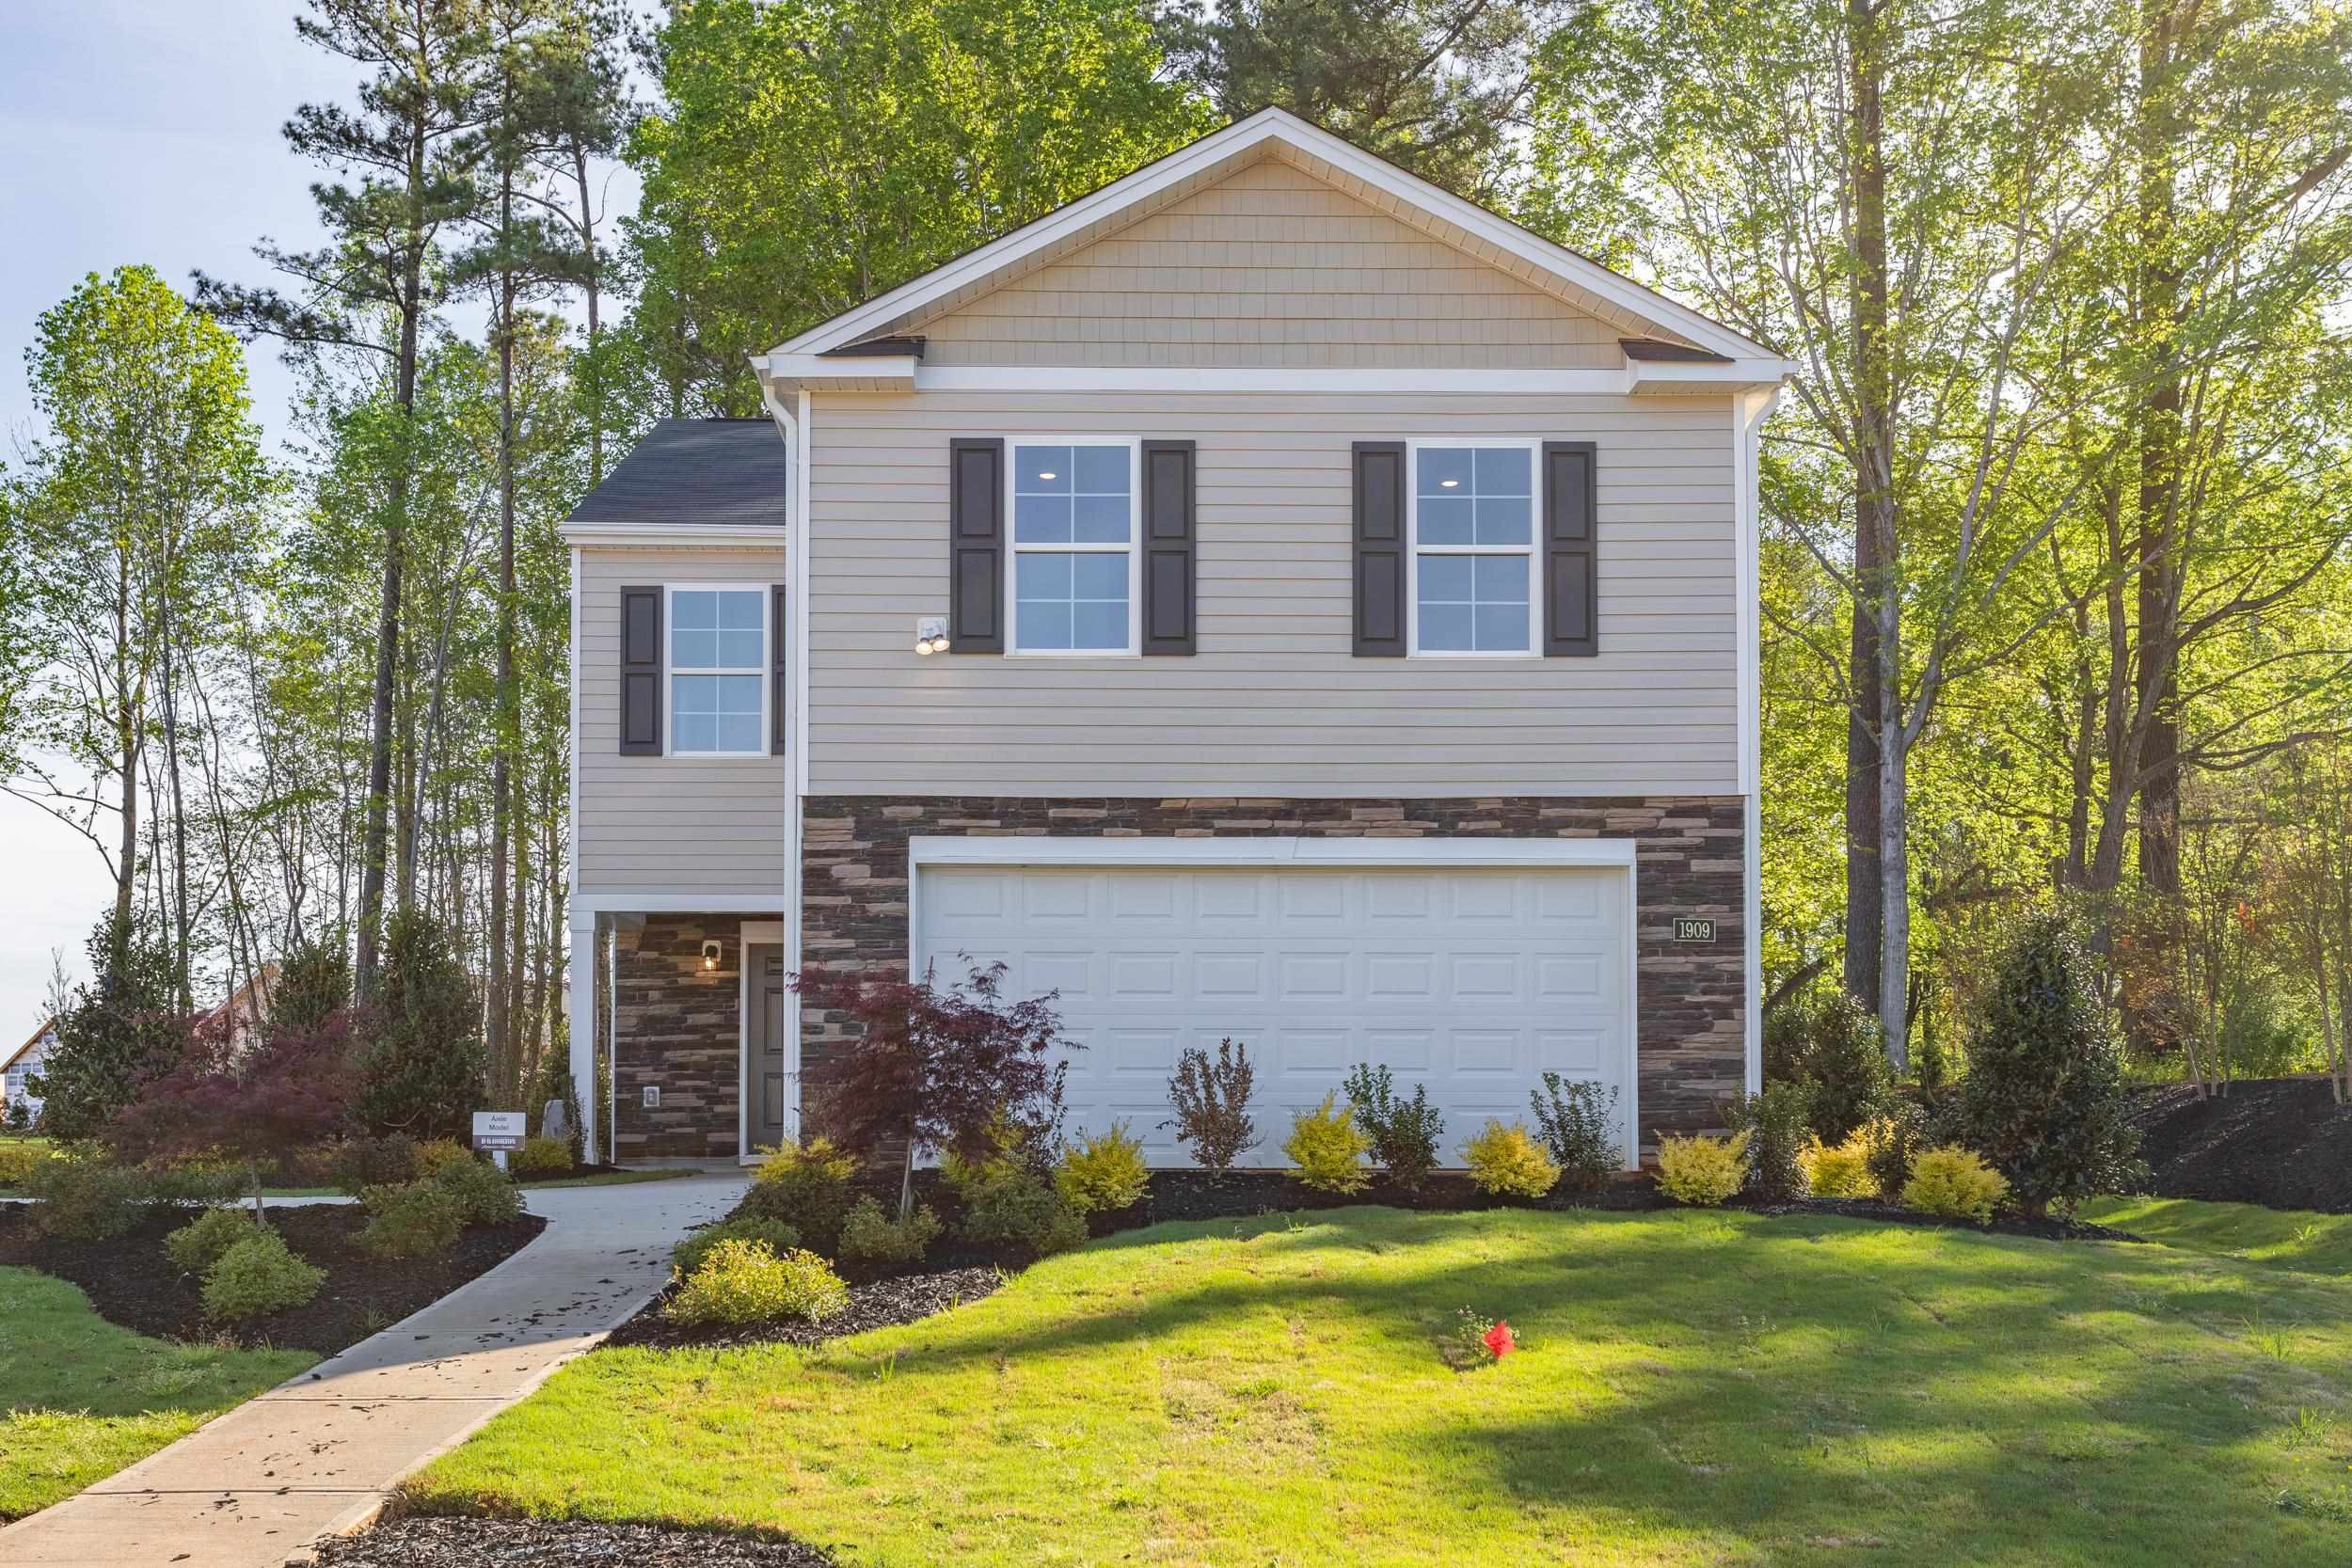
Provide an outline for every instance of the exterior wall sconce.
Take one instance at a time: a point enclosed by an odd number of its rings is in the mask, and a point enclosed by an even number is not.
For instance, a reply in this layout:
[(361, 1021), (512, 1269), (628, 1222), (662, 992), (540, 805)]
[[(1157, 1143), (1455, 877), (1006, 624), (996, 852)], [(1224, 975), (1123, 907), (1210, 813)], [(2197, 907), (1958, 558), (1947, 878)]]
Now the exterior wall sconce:
[(923, 617), (918, 619), (917, 641), (914, 648), (918, 655), (927, 655), (946, 651), (949, 645), (946, 622), (943, 617)]
[(714, 972), (720, 967), (723, 951), (722, 942), (716, 940), (707, 940), (703, 942), (701, 947), (702, 968), (706, 973)]

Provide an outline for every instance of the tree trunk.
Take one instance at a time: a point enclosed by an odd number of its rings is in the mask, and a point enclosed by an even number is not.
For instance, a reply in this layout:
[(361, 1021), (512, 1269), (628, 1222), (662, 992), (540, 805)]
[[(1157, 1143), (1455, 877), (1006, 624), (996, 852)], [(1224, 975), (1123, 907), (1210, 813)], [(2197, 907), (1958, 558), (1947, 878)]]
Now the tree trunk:
[(2177, 548), (2183, 387), (2176, 331), (2181, 277), (2174, 260), (2176, 207), (2173, 176), (2177, 139), (2172, 72), (2181, 18), (2175, 6), (2166, 2), (2150, 17), (2140, 41), (2138, 244), (2142, 259), (2135, 290), (2140, 340), (2152, 361), (2140, 424), (2137, 551), (2138, 631), (2136, 704), (2143, 731), (2137, 753), (2139, 871), (2150, 891), (2167, 898), (2179, 895), (2178, 648), (2181, 564)]
[[(492, 777), (493, 815), (487, 935), (487, 1041), (494, 1096), (515, 1089), (518, 1076), (511, 1027), (513, 987), (509, 967), (509, 845), (514, 818), (512, 750), (517, 741), (515, 719), (515, 639), (514, 316), (516, 288), (511, 267), (501, 274), (495, 331), (499, 334), (500, 424), (498, 451), (500, 496), (500, 547)], [(513, 176), (509, 169), (501, 189), (501, 233), (512, 233)]]

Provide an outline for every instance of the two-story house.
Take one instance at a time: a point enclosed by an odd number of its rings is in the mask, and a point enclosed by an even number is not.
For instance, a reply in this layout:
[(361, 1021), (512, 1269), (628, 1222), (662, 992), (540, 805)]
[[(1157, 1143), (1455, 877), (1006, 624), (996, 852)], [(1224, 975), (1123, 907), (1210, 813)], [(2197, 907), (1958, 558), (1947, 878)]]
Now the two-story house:
[(1168, 1164), (1167, 1081), (1181, 1049), (1242, 1039), (1258, 1064), (1260, 1158), (1359, 1060), (1427, 1086), (1448, 1119), (1447, 1156), (1487, 1117), (1520, 1117), (1543, 1070), (1616, 1085), (1629, 1157), (1660, 1128), (1720, 1125), (1722, 1096), (1757, 1083), (1756, 434), (1788, 365), (1765, 347), (1277, 110), (1246, 119), (787, 341), (756, 361), (769, 419), (663, 422), (572, 515), (576, 778), (572, 1055), (584, 1106), (614, 1105), (591, 1146), (621, 1161), (739, 1156), (797, 1130), (802, 1088), (843, 1034), (787, 988), (803, 965), (899, 974), (1003, 960), (1012, 996), (1055, 990), (1075, 1053), (1068, 1085), (1073, 1126), (1124, 1119)]

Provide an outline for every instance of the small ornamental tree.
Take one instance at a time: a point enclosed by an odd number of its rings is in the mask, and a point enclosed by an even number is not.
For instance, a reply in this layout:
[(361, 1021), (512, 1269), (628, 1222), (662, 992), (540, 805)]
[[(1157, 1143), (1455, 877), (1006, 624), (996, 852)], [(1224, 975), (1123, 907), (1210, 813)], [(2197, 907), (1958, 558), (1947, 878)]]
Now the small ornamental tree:
[(483, 1103), (485, 1054), (479, 1032), (480, 1012), (470, 981), (447, 929), (421, 911), (404, 911), (392, 916), (386, 926), (377, 998), (358, 1019), (359, 1088), (353, 1108), (355, 1118), (372, 1132), (402, 1132), (419, 1139), (466, 1136), (471, 1114)]
[[(912, 1174), (917, 1154), (947, 1152), (978, 1165), (1005, 1153), (993, 1134), (1006, 1127), (1056, 1128), (1064, 1066), (1050, 1059), (1056, 1050), (1082, 1049), (1060, 1036), (1056, 992), (1008, 1004), (1001, 995), (1006, 965), (970, 963), (962, 985), (942, 989), (930, 965), (917, 981), (810, 968), (794, 977), (791, 985), (806, 1004), (837, 1015), (859, 1030), (811, 1087), (817, 1121), (837, 1144), (868, 1159), (892, 1141), (904, 1141), (901, 1217), (912, 1212)], [(1050, 1162), (1052, 1150), (1023, 1151)]]
[(268, 1011), (263, 1031), (272, 1037), (313, 1036), (351, 1006), (352, 999), (350, 964), (341, 932), (330, 932), (325, 936), (301, 940), (284, 953), (267, 998)]
[(136, 1097), (144, 1081), (178, 1061), (188, 1024), (176, 1009), (172, 958), (167, 946), (111, 913), (93, 929), (87, 945), (93, 979), (80, 987), (57, 1021), (57, 1039), (41, 1070), (28, 1085), (34, 1096), (44, 1100), (43, 1127), (52, 1136), (70, 1142), (97, 1136), (116, 1112)]
[(2001, 958), (1968, 1034), (1967, 1071), (1954, 1096), (1943, 1133), (1981, 1155), (2008, 1180), (2016, 1204), (2033, 1215), (2122, 1188), (2146, 1172), (2136, 1157), (2139, 1136), (2127, 1118), (2129, 1100), (2119, 1049), (2099, 999), (2092, 962), (2069, 922), (2045, 913), (2027, 922)]

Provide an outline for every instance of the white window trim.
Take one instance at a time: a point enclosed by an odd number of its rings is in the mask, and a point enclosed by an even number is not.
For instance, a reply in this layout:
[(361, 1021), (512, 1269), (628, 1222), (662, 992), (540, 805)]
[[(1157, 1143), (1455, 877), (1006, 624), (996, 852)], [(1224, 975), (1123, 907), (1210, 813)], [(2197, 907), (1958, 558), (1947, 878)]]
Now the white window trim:
[[(1541, 438), (1529, 437), (1419, 437), (1406, 440), (1407, 566), (1406, 595), (1408, 657), (1445, 659), (1522, 659), (1541, 657), (1543, 642), (1539, 589), (1541, 576), (1539, 557), (1544, 526)], [(1433, 546), (1438, 554), (1468, 556), (1519, 556), (1527, 561), (1529, 645), (1523, 649), (1487, 650), (1426, 650), (1421, 647), (1419, 619), (1419, 575), (1422, 548), (1420, 538), (1418, 467), (1424, 448), (1451, 450), (1518, 450), (1529, 452), (1531, 493), (1530, 536), (1527, 546)]]
[[(1006, 657), (1027, 658), (1120, 658), (1140, 657), (1140, 436), (1120, 435), (1007, 434), (1000, 438), (1004, 441), (1003, 512), (1007, 555), (1003, 596)], [(1022, 545), (1018, 539), (1016, 514), (1017, 450), (1024, 446), (1115, 447), (1127, 451), (1129, 507), (1128, 533), (1126, 545)], [(1020, 554), (1074, 554), (1115, 553), (1122, 548), (1129, 557), (1127, 638), (1124, 649), (1025, 649), (1019, 645), (1017, 584)]]
[[(661, 641), (661, 693), (663, 705), (663, 754), (697, 760), (763, 758), (771, 756), (773, 660), (771, 590), (765, 586), (739, 581), (664, 583)], [(680, 752), (674, 745), (674, 723), (676, 707), (673, 676), (679, 674), (741, 675), (747, 673), (757, 677), (760, 695), (759, 744), (755, 750)], [(675, 667), (671, 657), (675, 629), (675, 598), (679, 593), (753, 593), (759, 606), (761, 663), (748, 667)]]

